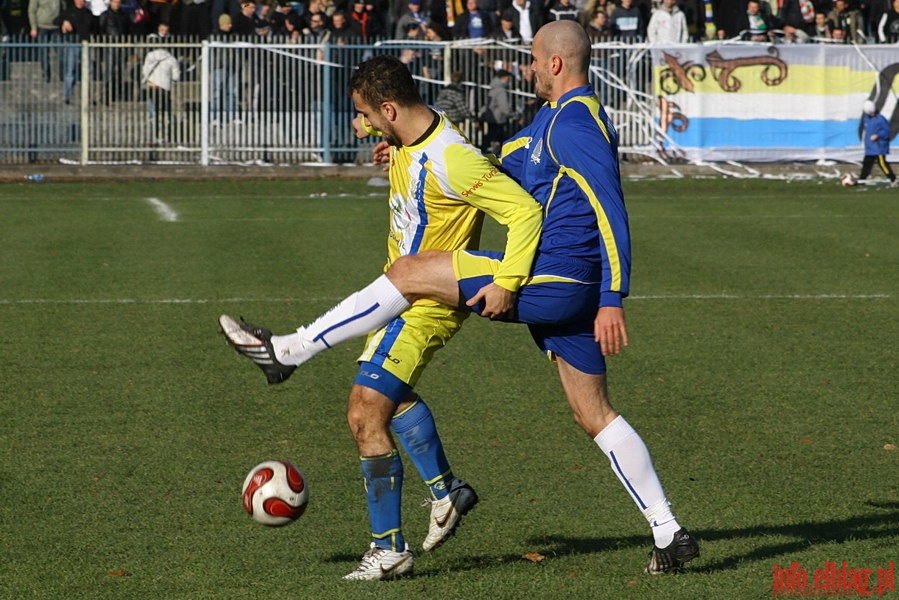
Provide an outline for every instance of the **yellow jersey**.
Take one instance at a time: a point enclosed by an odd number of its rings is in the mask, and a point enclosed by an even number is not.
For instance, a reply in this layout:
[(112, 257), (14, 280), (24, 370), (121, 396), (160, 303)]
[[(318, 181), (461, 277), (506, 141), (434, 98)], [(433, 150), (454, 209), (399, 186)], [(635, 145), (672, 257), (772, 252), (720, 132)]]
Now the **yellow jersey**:
[(415, 142), (408, 146), (392, 147), (389, 172), (390, 192), (389, 202), (391, 218), (388, 242), (388, 267), (400, 256), (428, 250), (456, 251), (478, 248), (485, 213), (509, 229), (502, 264), (493, 282), (510, 291), (517, 291), (529, 275), (541, 231), (542, 210), (539, 204), (511, 178), (500, 171), (498, 165), (486, 157), (441, 113), (437, 112), (432, 126)]

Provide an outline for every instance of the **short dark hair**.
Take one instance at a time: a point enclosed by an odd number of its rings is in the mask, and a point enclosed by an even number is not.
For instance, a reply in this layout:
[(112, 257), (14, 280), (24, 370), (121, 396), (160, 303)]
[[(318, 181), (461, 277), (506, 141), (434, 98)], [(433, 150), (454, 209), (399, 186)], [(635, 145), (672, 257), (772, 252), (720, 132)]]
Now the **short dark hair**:
[(423, 102), (421, 96), (410, 71), (398, 58), (390, 55), (380, 55), (360, 64), (353, 74), (349, 83), (349, 93), (356, 92), (366, 104), (376, 107), (385, 102), (394, 102), (401, 106), (411, 106)]

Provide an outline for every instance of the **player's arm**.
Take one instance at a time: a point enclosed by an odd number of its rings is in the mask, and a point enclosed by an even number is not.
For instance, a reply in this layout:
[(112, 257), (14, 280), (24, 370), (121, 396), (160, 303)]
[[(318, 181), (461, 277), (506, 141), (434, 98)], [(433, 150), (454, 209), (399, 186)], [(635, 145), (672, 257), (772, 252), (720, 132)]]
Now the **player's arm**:
[(888, 121), (881, 115), (877, 115), (874, 131), (874, 136), (872, 136), (872, 140), (885, 139), (889, 140), (890, 132), (890, 127)]
[(460, 195), (462, 199), (484, 212), (508, 229), (503, 261), (494, 278), (494, 284), (511, 292), (517, 292), (529, 275), (539, 240), (542, 223), (542, 208), (535, 200), (497, 166), (470, 147), (455, 145), (448, 148), (445, 158), (448, 180), (454, 192)]

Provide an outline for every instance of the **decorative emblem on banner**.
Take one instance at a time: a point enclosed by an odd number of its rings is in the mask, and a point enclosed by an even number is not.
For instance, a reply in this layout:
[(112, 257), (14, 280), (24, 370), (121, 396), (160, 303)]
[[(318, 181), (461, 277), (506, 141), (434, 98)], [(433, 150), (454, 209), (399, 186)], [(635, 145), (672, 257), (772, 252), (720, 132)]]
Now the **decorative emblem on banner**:
[[(779, 53), (775, 47), (769, 47), (768, 52), (769, 56), (760, 56), (740, 58), (726, 60), (721, 57), (720, 53), (716, 50), (706, 56), (706, 60), (713, 75), (723, 90), (729, 92), (737, 92), (742, 85), (741, 81), (732, 74), (738, 68), (764, 65), (761, 75), (762, 81), (769, 86), (777, 86), (786, 79), (788, 72), (787, 64), (779, 58)], [(777, 69), (777, 77), (771, 77), (771, 69)]]
[[(727, 92), (737, 92), (743, 83), (733, 74), (737, 69), (762, 65), (761, 79), (767, 86), (778, 86), (788, 77), (788, 65), (780, 57), (776, 48), (770, 47), (767, 51), (769, 56), (757, 56), (729, 59), (724, 59), (717, 49), (705, 56), (709, 70), (722, 89)], [(702, 82), (707, 75), (705, 67), (689, 60), (682, 63), (678, 61), (678, 56), (663, 52), (662, 55), (668, 67), (661, 70), (659, 84), (665, 94), (672, 95), (681, 91), (694, 92), (694, 82)]]
[(693, 92), (694, 88), (693, 81), (700, 82), (704, 80), (706, 76), (706, 71), (702, 66), (690, 61), (679, 63), (676, 56), (663, 52), (664, 59), (669, 66), (668, 68), (662, 70), (660, 74), (660, 86), (663, 92), (670, 95), (676, 94), (682, 89), (688, 92)]

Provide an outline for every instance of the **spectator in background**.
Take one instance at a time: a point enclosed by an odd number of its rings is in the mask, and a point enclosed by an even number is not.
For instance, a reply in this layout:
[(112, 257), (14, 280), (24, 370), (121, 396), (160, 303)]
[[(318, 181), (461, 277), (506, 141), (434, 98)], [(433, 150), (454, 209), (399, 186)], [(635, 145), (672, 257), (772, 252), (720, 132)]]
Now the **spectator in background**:
[(746, 19), (743, 30), (743, 39), (747, 41), (758, 42), (766, 42), (772, 39), (774, 26), (771, 19), (763, 13), (760, 0), (748, 0), (747, 4)]
[(270, 18), (271, 30), (273, 36), (278, 37), (288, 36), (290, 33), (287, 26), (287, 22), (290, 16), (296, 14), (290, 0), (279, 0)]
[(365, 0), (354, 0), (352, 3), (352, 10), (349, 15), (349, 19), (356, 23), (363, 41), (363, 43), (367, 43), (371, 35), (370, 28), (370, 24), (373, 18), (371, 14), (367, 9)]
[(356, 21), (359, 25), (364, 43), (371, 43), (376, 39), (385, 35), (386, 27), (386, 20), (387, 13), (379, 13), (375, 11), (375, 5), (368, 2), (356, 0), (353, 4), (353, 10), (349, 17)]
[(577, 21), (579, 14), (579, 9), (569, 0), (554, 0), (547, 13), (547, 21), (550, 22), (562, 20), (572, 20)]
[[(308, 44), (320, 46), (315, 50), (315, 58), (319, 61), (323, 61), (325, 57), (324, 47), (330, 40), (331, 33), (328, 26), (329, 22), (326, 14), (322, 12), (309, 14), (309, 20), (308, 27), (304, 29), (299, 39), (300, 44)], [(317, 76), (314, 80), (310, 80), (306, 82), (312, 86), (311, 89), (318, 90), (322, 84)]]
[[(237, 111), (238, 86), (241, 70), (241, 63), (236, 52), (222, 48), (213, 51), (212, 76), (212, 101), (210, 109), (211, 126), (229, 123), (236, 119)], [(233, 25), (231, 17), (224, 12), (219, 17), (217, 34), (213, 35), (214, 41), (225, 42), (230, 41)]]
[(210, 24), (211, 32), (216, 33), (220, 32), (219, 25), (219, 20), (221, 15), (226, 14), (232, 19), (231, 24), (233, 27), (233, 17), (240, 12), (240, 4), (239, 0), (209, 0), (211, 4)]
[(88, 40), (95, 31), (96, 27), (96, 20), (86, 6), (85, 0), (73, 0), (73, 4), (61, 13), (57, 18), (60, 25), (60, 31), (67, 46), (63, 49), (64, 59), (64, 100), (66, 105), (70, 105), (75, 83), (80, 79), (81, 49), (80, 42)]
[(181, 13), (181, 33), (185, 35), (199, 37), (206, 40), (211, 32), (211, 13), (210, 0), (183, 0), (183, 7)]
[(613, 32), (609, 23), (609, 15), (603, 9), (597, 9), (592, 18), (586, 26), (585, 29), (592, 44), (596, 44), (609, 42), (613, 40)]
[(479, 8), (491, 21), (492, 30), (495, 31), (499, 28), (499, 20), (503, 9), (500, 6), (500, 0), (479, 0), (478, 3)]
[(321, 14), (324, 16), (326, 24), (330, 25), (330, 18), (329, 14), (326, 10), (329, 6), (321, 0), (308, 0), (305, 11), (303, 13), (303, 18), (305, 22), (304, 28), (308, 28), (310, 19), (313, 14)]
[(394, 30), (395, 21), (392, 20), (391, 4), (391, 0), (366, 0), (366, 9), (372, 15), (373, 19), (371, 23), (375, 29), (367, 34), (371, 37), (381, 39), (389, 39)]
[(331, 42), (340, 45), (344, 45), (348, 43), (356, 43), (361, 36), (361, 32), (358, 25), (355, 21), (350, 20), (345, 12), (341, 10), (336, 10), (331, 17)]
[(165, 48), (161, 44), (168, 36), (168, 26), (163, 23), (158, 26), (157, 34), (150, 39), (160, 44), (147, 54), (142, 67), (142, 82), (148, 93), (148, 108), (149, 118), (152, 123), (155, 136), (154, 145), (161, 145), (170, 139), (173, 125), (172, 120), (171, 92), (174, 83), (180, 79), (180, 69), (177, 59)]
[(175, 6), (178, 0), (151, 0), (147, 1), (148, 25), (150, 32), (157, 32), (159, 25), (163, 23), (168, 24), (175, 22), (176, 13)]
[(516, 13), (513, 8), (509, 8), (504, 11), (500, 17), (499, 28), (493, 32), (492, 38), (498, 41), (509, 43), (517, 43), (521, 42), (521, 35), (515, 25)]
[(312, 13), (309, 17), (308, 27), (303, 30), (302, 43), (317, 44), (323, 44), (329, 41), (330, 37), (330, 30), (328, 26), (327, 17), (324, 13)]
[(833, 25), (827, 18), (826, 14), (822, 12), (817, 12), (815, 16), (815, 28), (813, 36), (813, 41), (820, 42), (830, 42), (833, 38)]
[(848, 0), (835, 0), (834, 8), (828, 16), (829, 20), (834, 23), (834, 29), (843, 31), (838, 34), (835, 32), (834, 38), (841, 38), (848, 43), (860, 44), (865, 43), (865, 39), (861, 16), (859, 11), (851, 8)]
[[(864, 0), (857, 3), (855, 7), (860, 10), (868, 39), (871, 43), (879, 43), (878, 32), (878, 26), (884, 14), (888, 12), (892, 4), (892, 0)], [(822, 10), (821, 6), (816, 3), (817, 10)]]
[(100, 17), (98, 21), (98, 34), (105, 36), (116, 36), (127, 35), (130, 33), (131, 23), (130, 17), (122, 7), (122, 0), (110, 0), (108, 8)]
[(422, 37), (428, 24), (428, 20), (426, 15), (422, 10), (422, 4), (421, 0), (410, 0), (407, 4), (407, 10), (401, 15), (397, 21), (394, 33), (394, 39), (406, 39), (408, 31), (407, 25), (414, 24), (418, 26), (421, 31)]
[(662, 5), (653, 12), (647, 28), (648, 41), (652, 44), (686, 44), (689, 40), (689, 33), (687, 27), (687, 23), (684, 13), (676, 5), (676, 0), (662, 0)]
[(271, 9), (271, 5), (266, 2), (259, 2), (257, 5), (253, 15), (254, 29), (254, 33), (259, 36), (268, 37), (272, 35), (272, 28), (270, 19), (272, 10)]
[(515, 11), (513, 23), (515, 28), (519, 31), (523, 42), (527, 44), (531, 43), (534, 35), (543, 23), (542, 6), (539, 0), (512, 0), (511, 8)]
[[(706, 4), (705, 0), (679, 0), (677, 5), (684, 14), (687, 25), (688, 35), (689, 41), (699, 42), (706, 37), (705, 17)], [(711, 18), (711, 1), (709, 0), (708, 5)]]
[(486, 105), (481, 114), (481, 121), (487, 124), (487, 130), (484, 139), (484, 151), (499, 155), (502, 143), (509, 137), (510, 127), (515, 116), (515, 110), (509, 90), (511, 78), (511, 73), (505, 70), (497, 70), (491, 82)]
[(609, 0), (588, 0), (581, 16), (580, 16), (582, 23), (585, 27), (590, 21), (597, 11), (605, 12), (609, 18), (617, 5), (616, 3)]
[(884, 13), (877, 24), (876, 32), (879, 43), (895, 43), (899, 42), (899, 0), (892, 0), (891, 7), (888, 11)]
[(255, 17), (256, 3), (252, 0), (243, 0), (240, 5), (240, 12), (232, 18), (232, 25), (231, 34), (238, 37), (245, 37), (254, 36), (256, 27), (255, 22)]
[(713, 14), (714, 26), (718, 39), (728, 39), (738, 37), (745, 28), (746, 5), (745, 1), (737, 0), (717, 0), (713, 6)]
[(284, 22), (285, 34), (289, 43), (300, 43), (300, 37), (306, 25), (305, 20), (299, 14), (295, 13), (290, 14)]
[(797, 43), (805, 43), (814, 33), (815, 26), (814, 21), (815, 8), (812, 0), (783, 0), (779, 15), (781, 26), (788, 42)]
[(155, 32), (150, 34), (147, 39), (154, 40), (158, 40), (169, 37), (170, 33), (170, 27), (168, 23), (163, 22), (158, 24)]
[(95, 18), (99, 18), (102, 14), (108, 10), (110, 0), (87, 0), (87, 6)]
[(646, 27), (641, 10), (633, 5), (633, 0), (621, 0), (621, 4), (613, 11), (611, 19), (611, 26), (617, 38), (621, 41), (631, 43), (642, 41), (645, 37), (645, 31)]
[(478, 6), (478, 0), (466, 0), (466, 10), (461, 14), (456, 17), (453, 29), (453, 39), (468, 39), (487, 38), (492, 36), (493, 30), (493, 23), (489, 15), (485, 14)]
[[(104, 60), (104, 102), (107, 106), (113, 101), (117, 101), (126, 97), (126, 92), (124, 80), (124, 71), (132, 54), (131, 50), (118, 47), (102, 48)], [(122, 7), (122, 0), (110, 0), (109, 8), (100, 17), (98, 31), (101, 36), (120, 36), (130, 34), (130, 17)]]
[(468, 102), (468, 95), (462, 85), (463, 78), (462, 73), (458, 71), (454, 71), (451, 75), (451, 81), (440, 90), (436, 99), (435, 104), (439, 109), (443, 111), (452, 122), (460, 126), (466, 120), (474, 118)]
[(887, 160), (890, 149), (890, 136), (891, 132), (889, 123), (878, 111), (873, 101), (868, 100), (863, 103), (863, 113), (860, 128), (862, 132), (862, 139), (864, 146), (864, 156), (859, 181), (866, 180), (876, 162), (885, 176), (889, 179), (891, 188), (897, 186), (896, 176)]
[[(613, 73), (620, 76), (623, 70), (621, 65), (620, 54), (616, 49), (611, 51), (607, 48), (596, 48), (591, 50), (591, 72), (597, 68), (601, 76), (594, 76), (594, 84), (599, 94), (601, 104), (609, 107), (611, 98), (611, 89), (615, 85), (608, 80), (608, 74)], [(613, 32), (610, 25), (608, 13), (599, 6), (585, 29), (591, 45), (602, 44), (614, 41)]]
[[(39, 42), (47, 42), (59, 36), (59, 26), (56, 21), (60, 14), (61, 4), (59, 0), (30, 0), (28, 8), (28, 18), (30, 26), (29, 36)], [(43, 80), (49, 83), (51, 76), (49, 49), (43, 46), (39, 51), (39, 59), (41, 64)], [(62, 61), (60, 57), (59, 64), (60, 76), (62, 71)]]

